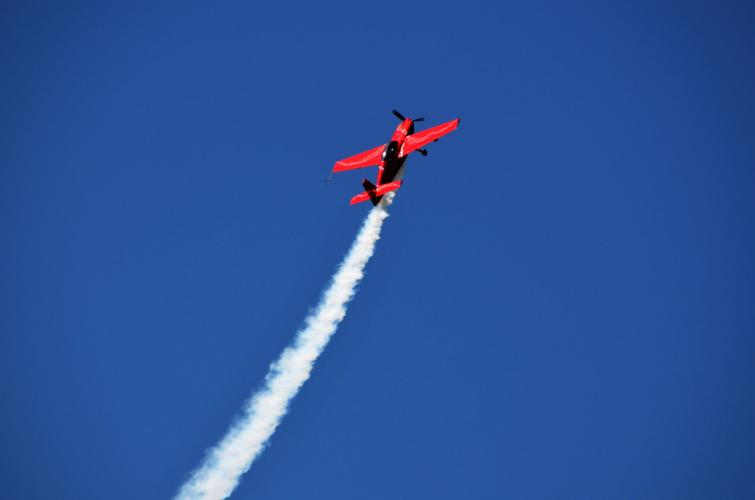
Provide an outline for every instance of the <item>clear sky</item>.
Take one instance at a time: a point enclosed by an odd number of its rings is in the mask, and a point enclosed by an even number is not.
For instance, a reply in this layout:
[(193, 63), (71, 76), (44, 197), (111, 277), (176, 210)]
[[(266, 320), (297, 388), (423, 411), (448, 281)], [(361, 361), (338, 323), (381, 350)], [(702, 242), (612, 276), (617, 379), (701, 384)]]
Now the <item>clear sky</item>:
[(750, 499), (755, 497), (755, 120), (754, 8), (746, 2), (172, 2), (15, 2), (0, 9), (0, 235), (0, 402), (0, 484), (7, 499), (164, 499), (172, 496), (209, 447), (216, 443), (280, 351), (288, 344), (351, 242), (369, 207), (347, 205), (373, 171), (340, 173), (328, 186), (322, 183), (334, 161), (386, 142), (397, 123), (391, 108), (434, 124), (461, 116), (460, 129), (432, 146), (428, 158), (413, 155), (367, 275), (342, 325), (266, 451), (244, 478), (233, 499), (430, 499)]

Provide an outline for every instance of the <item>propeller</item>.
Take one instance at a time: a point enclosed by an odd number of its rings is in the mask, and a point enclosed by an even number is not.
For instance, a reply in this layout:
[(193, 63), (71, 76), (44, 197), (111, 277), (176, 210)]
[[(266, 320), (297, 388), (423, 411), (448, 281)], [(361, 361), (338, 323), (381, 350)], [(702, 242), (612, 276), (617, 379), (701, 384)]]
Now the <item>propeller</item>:
[[(404, 121), (406, 118), (398, 111), (394, 109), (392, 112), (399, 120)], [(419, 122), (424, 121), (424, 118), (417, 118), (412, 120), (415, 122)]]

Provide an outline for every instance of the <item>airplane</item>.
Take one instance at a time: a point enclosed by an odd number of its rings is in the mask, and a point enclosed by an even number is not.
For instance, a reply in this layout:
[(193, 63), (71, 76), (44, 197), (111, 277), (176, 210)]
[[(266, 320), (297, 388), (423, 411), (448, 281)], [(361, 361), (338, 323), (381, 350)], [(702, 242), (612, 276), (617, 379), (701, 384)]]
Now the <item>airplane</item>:
[(424, 156), (428, 154), (424, 146), (455, 130), (461, 122), (459, 118), (416, 133), (414, 131), (414, 123), (423, 121), (423, 118), (412, 119), (406, 118), (394, 109), (393, 113), (401, 122), (395, 130), (391, 139), (388, 143), (336, 162), (331, 174), (344, 171), (374, 166), (378, 166), (377, 185), (373, 184), (365, 178), (362, 184), (365, 192), (356, 195), (350, 200), (351, 205), (370, 200), (375, 207), (386, 194), (396, 190), (401, 186), (406, 160), (409, 154), (416, 151)]

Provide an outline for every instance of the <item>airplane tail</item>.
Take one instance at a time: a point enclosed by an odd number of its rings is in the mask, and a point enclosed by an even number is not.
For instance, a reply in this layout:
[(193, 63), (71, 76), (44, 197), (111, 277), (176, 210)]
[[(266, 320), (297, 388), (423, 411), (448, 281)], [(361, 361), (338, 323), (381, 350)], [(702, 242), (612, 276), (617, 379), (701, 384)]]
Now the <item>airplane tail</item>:
[(397, 190), (401, 185), (402, 181), (396, 181), (376, 186), (366, 179), (362, 182), (365, 192), (355, 196), (351, 200), (350, 204), (352, 205), (369, 200), (372, 202), (373, 206), (377, 205), (386, 193)]

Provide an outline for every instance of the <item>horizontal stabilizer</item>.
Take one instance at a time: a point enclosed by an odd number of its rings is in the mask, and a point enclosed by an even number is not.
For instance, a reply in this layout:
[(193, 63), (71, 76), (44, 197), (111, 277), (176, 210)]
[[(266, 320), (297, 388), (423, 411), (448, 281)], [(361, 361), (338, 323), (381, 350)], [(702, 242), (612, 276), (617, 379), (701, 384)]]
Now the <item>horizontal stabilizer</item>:
[(365, 192), (358, 194), (351, 199), (350, 204), (352, 205), (369, 200), (376, 206), (379, 202), (383, 195), (389, 192), (397, 190), (401, 186), (402, 181), (396, 181), (380, 185), (376, 187), (368, 181), (364, 180), (363, 184), (365, 187)]
[(355, 196), (351, 199), (350, 204), (352, 205), (369, 200), (370, 200), (370, 193), (366, 192), (364, 192), (357, 195)]
[(375, 191), (378, 196), (381, 196), (389, 192), (396, 190), (401, 186), (402, 182), (401, 180), (396, 181), (380, 185)]

